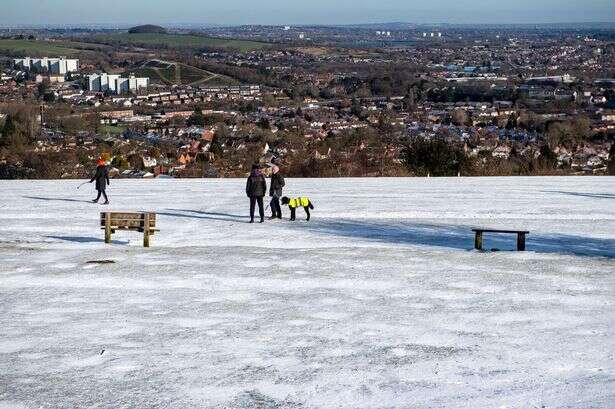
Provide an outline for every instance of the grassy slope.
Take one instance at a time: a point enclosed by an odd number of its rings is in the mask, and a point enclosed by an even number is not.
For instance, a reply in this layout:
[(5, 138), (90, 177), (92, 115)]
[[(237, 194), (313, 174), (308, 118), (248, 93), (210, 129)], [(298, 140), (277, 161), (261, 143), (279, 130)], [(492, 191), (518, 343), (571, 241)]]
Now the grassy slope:
[(112, 135), (120, 135), (125, 131), (125, 127), (112, 125), (101, 125), (99, 129), (99, 133), (103, 135), (109, 134)]
[(71, 48), (60, 43), (56, 43), (41, 41), (29, 40), (0, 39), (0, 50), (13, 53), (22, 52), (26, 55), (60, 55), (71, 56), (79, 53), (80, 51), (74, 48)]
[(267, 46), (267, 43), (253, 41), (241, 40), (223, 39), (191, 35), (163, 34), (157, 34), (143, 33), (137, 34), (119, 33), (117, 34), (101, 35), (93, 37), (95, 40), (104, 42), (140, 46), (153, 46), (162, 45), (171, 48), (207, 48), (205, 47), (220, 48), (237, 49), (244, 52), (261, 49)]
[(138, 75), (148, 76), (153, 82), (161, 82), (167, 85), (211, 85), (234, 84), (238, 82), (225, 76), (215, 74), (195, 67), (180, 63), (177, 63), (170, 66), (166, 65), (148, 64), (144, 67), (139, 68), (131, 71)]
[(35, 56), (76, 56), (80, 54), (86, 53), (103, 49), (108, 47), (103, 45), (79, 42), (65, 41), (54, 41), (32, 40), (0, 39), (0, 51), (7, 52), (14, 54), (20, 53), (24, 55)]

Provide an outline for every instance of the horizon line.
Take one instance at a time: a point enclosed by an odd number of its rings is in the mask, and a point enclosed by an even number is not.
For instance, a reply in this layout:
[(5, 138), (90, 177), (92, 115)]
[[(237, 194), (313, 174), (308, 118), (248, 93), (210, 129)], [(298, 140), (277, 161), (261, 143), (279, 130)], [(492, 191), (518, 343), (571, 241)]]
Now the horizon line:
[(568, 21), (546, 22), (473, 22), (427, 22), (419, 23), (408, 21), (357, 22), (353, 23), (342, 23), (340, 24), (332, 23), (229, 23), (223, 24), (219, 23), (197, 22), (122, 22), (115, 23), (107, 22), (69, 23), (23, 23), (17, 24), (13, 23), (9, 24), (0, 23), (0, 28), (7, 29), (48, 28), (54, 27), (59, 28), (67, 27), (76, 28), (86, 28), (90, 27), (105, 28), (110, 28), (129, 27), (147, 24), (159, 25), (165, 28), (181, 28), (181, 26), (208, 27), (216, 27), (221, 28), (230, 27), (282, 27), (286, 26), (305, 27), (342, 27), (365, 26), (388, 25), (412, 25), (417, 27), (440, 26), (489, 26), (493, 25), (506, 26), (538, 26), (567, 25), (571, 26), (580, 25), (613, 25), (615, 29), (615, 20), (605, 21), (590, 20), (586, 21)]

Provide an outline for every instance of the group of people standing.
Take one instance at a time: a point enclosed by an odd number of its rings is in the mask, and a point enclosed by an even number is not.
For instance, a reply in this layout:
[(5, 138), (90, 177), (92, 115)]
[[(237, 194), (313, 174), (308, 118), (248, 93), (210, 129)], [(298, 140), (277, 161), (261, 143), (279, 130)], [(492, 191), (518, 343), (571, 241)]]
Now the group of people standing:
[[(254, 223), (254, 219), (256, 207), (258, 204), (260, 219), (260, 223), (263, 223), (265, 218), (264, 199), (267, 192), (267, 185), (264, 173), (259, 164), (254, 164), (247, 180), (246, 189), (246, 193), (250, 200), (250, 223)], [(272, 213), (270, 219), (282, 219), (282, 214), (280, 200), (282, 198), (285, 181), (277, 165), (273, 165), (271, 169), (272, 172), (269, 190), (269, 195), (271, 198), (270, 206)]]
[[(282, 205), (288, 205), (291, 211), (291, 221), (295, 219), (295, 210), (300, 207), (304, 208), (307, 215), (307, 220), (310, 221), (310, 214), (309, 210), (314, 208), (309, 199), (305, 198), (290, 199), (283, 196), (283, 189), (285, 186), (285, 180), (277, 165), (271, 165), (271, 179), (269, 190), (271, 214), (270, 219), (282, 219)], [(258, 206), (260, 219), (260, 223), (264, 223), (265, 217), (264, 198), (267, 192), (267, 185), (265, 176), (261, 167), (259, 164), (254, 164), (247, 180), (246, 189), (246, 193), (250, 200), (250, 223), (254, 223), (256, 207)], [(109, 185), (109, 172), (104, 159), (98, 159), (96, 171), (89, 183), (96, 182), (97, 198), (92, 201), (97, 204), (101, 197), (104, 197), (105, 205), (109, 203), (105, 188)]]

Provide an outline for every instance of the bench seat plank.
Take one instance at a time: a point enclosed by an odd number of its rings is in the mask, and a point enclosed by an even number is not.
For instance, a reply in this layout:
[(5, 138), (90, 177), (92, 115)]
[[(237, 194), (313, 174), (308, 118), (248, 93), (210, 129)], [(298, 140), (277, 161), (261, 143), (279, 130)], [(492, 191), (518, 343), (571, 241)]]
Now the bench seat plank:
[(513, 234), (523, 233), (525, 234), (529, 234), (530, 232), (529, 231), (519, 230), (508, 230), (488, 229), (473, 229), (471, 230), (475, 232), (492, 233)]
[[(125, 230), (143, 232), (144, 230), (144, 228), (136, 228), (120, 226), (113, 226), (112, 224), (111, 229), (112, 230)], [(159, 232), (162, 230), (155, 228), (150, 228), (150, 232)], [(101, 227), (101, 230), (105, 230), (106, 229), (105, 227)]]

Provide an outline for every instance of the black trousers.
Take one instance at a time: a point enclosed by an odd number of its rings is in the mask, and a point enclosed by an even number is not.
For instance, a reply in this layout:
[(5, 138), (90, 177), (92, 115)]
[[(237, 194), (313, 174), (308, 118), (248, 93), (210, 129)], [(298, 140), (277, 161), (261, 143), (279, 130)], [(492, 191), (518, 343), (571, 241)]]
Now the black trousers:
[(279, 198), (277, 197), (273, 197), (272, 196), (270, 205), (272, 212), (272, 217), (281, 219), (282, 217), (282, 212)]
[(260, 197), (250, 197), (250, 217), (252, 222), (254, 220), (254, 216), (256, 204), (258, 204), (259, 209), (259, 213), (261, 221), (265, 220), (264, 219), (264, 209), (263, 198), (262, 196)]
[(99, 190), (98, 193), (96, 200), (97, 202), (100, 199), (101, 195), (103, 196), (106, 202), (108, 202), (108, 198), (105, 191), (103, 190)]

